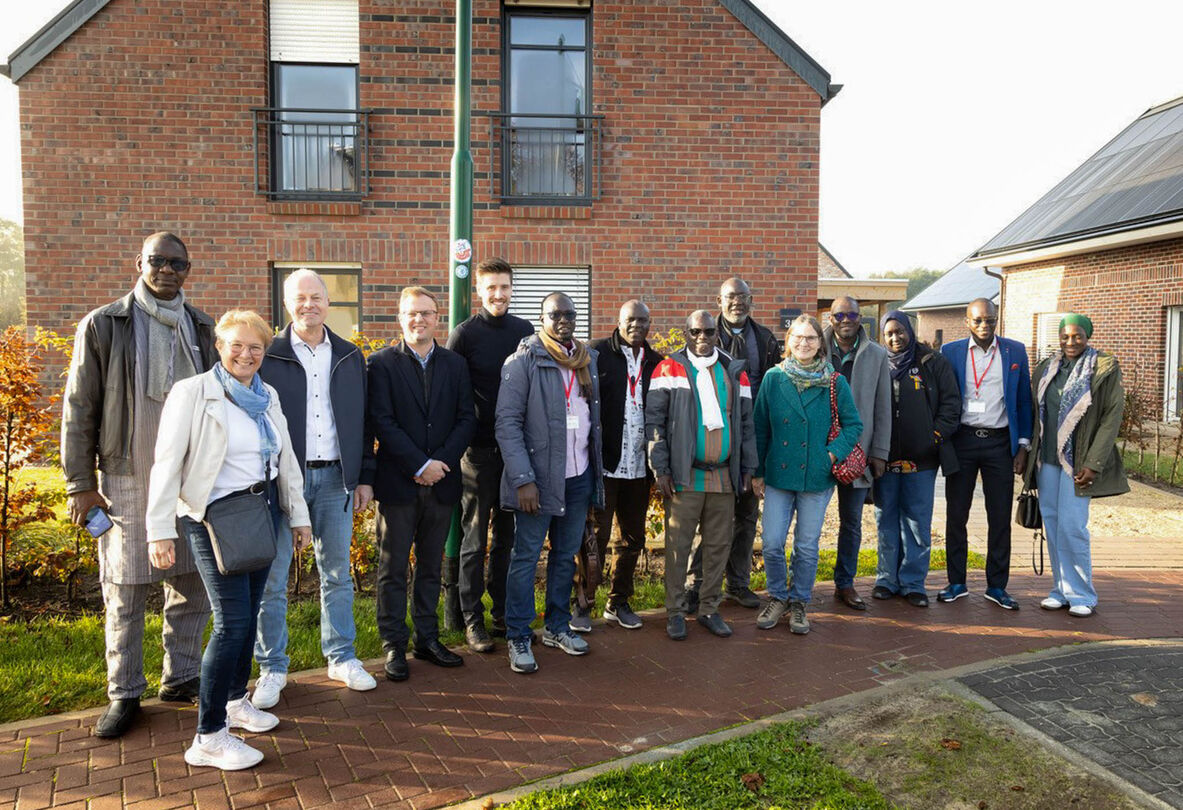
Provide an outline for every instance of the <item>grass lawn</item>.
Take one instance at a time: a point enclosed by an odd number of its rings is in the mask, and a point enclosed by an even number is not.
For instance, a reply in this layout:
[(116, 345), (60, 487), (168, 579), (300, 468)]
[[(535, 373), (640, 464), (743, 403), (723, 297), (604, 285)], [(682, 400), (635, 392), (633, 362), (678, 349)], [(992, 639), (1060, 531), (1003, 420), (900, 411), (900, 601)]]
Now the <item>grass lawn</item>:
[(821, 752), (807, 741), (801, 724), (782, 724), (735, 740), (701, 747), (676, 758), (603, 774), (581, 784), (532, 794), (506, 806), (515, 810), (622, 810), (629, 808), (651, 810), (727, 810), (789, 808), (813, 808), (874, 810), (893, 806), (870, 784), (859, 780), (828, 762)]

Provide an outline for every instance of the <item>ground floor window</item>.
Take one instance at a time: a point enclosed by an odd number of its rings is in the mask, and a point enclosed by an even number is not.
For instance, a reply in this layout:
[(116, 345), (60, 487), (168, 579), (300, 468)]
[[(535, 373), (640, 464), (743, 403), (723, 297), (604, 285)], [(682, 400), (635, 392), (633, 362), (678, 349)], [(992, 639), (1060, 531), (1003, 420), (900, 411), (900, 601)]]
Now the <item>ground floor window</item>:
[(1172, 307), (1167, 310), (1167, 338), (1164, 387), (1165, 397), (1165, 418), (1169, 420), (1179, 420), (1183, 415), (1183, 307)]
[(515, 265), (513, 276), (513, 295), (510, 312), (531, 322), (537, 331), (542, 302), (551, 292), (563, 292), (571, 298), (578, 314), (575, 336), (585, 340), (590, 337), (591, 270), (589, 266), (566, 267), (544, 267)]
[(1054, 354), (1059, 351), (1059, 324), (1066, 313), (1056, 312), (1049, 313), (1038, 313), (1035, 334), (1035, 358), (1036, 362)]
[(349, 339), (357, 332), (361, 331), (361, 265), (345, 263), (291, 263), (277, 262), (272, 265), (272, 298), (273, 304), (272, 321), (275, 326), (281, 328), (287, 325), (291, 320), (283, 301), (283, 285), (288, 276), (298, 268), (308, 268), (318, 273), (324, 281), (329, 292), (330, 308), (326, 323), (333, 332), (342, 338)]

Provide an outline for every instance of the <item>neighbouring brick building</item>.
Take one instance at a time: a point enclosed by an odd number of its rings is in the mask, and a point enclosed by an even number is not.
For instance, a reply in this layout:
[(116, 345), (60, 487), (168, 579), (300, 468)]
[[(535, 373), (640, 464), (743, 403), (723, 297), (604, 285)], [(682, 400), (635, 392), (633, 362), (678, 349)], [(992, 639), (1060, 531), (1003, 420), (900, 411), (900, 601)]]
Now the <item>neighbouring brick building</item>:
[[(6, 73), (19, 83), (29, 324), (65, 330), (92, 307), (129, 289), (140, 237), (155, 230), (174, 230), (187, 241), (195, 269), (185, 289), (195, 303), (215, 315), (232, 306), (252, 307), (279, 323), (281, 279), (298, 265), (331, 275), (334, 328), (385, 338), (396, 328), (398, 290), (413, 282), (447, 293), (450, 158), (452, 154), (454, 4), (435, 0), (77, 0), (10, 57)], [(585, 312), (592, 335), (609, 331), (622, 300), (642, 295), (663, 332), (697, 307), (714, 307), (719, 282), (733, 273), (752, 279), (759, 320), (772, 323), (781, 307), (815, 308), (817, 302), (819, 131), (820, 109), (839, 89), (823, 69), (747, 0), (666, 0), (655, 2), (475, 0), (472, 38), (472, 145), (474, 165), (474, 261), (502, 254), (518, 267), (516, 309), (535, 319), (540, 295), (565, 288)]]
[(915, 330), (918, 340), (935, 347), (969, 335), (965, 320), (967, 304), (979, 298), (985, 298), (999, 304), (1000, 280), (996, 275), (991, 275), (983, 268), (972, 266), (965, 262), (960, 262), (946, 272), (918, 294), (903, 304), (899, 309), (916, 318)]
[(1073, 311), (1088, 315), (1096, 325), (1092, 345), (1112, 352), (1120, 359), (1127, 388), (1135, 388), (1164, 419), (1177, 420), (1183, 412), (1183, 205), (1183, 97), (1149, 109), (970, 258), (972, 264), (1003, 268), (1002, 317), (1006, 335), (1029, 345), (1033, 359), (1057, 348), (1057, 326), (1063, 313)]

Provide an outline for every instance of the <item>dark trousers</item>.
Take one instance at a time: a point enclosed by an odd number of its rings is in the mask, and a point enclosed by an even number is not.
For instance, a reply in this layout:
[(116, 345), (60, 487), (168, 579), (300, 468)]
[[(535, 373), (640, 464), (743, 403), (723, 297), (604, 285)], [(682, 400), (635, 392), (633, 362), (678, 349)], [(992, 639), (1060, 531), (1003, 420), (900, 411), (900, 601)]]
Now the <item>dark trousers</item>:
[(1013, 457), (1011, 453), (1009, 436), (1004, 432), (996, 436), (978, 437), (973, 428), (962, 426), (952, 438), (960, 470), (946, 478), (946, 547), (948, 579), (951, 584), (964, 584), (966, 580), (966, 566), (968, 546), (967, 524), (979, 470), (981, 473), (988, 527), (986, 573), (987, 587), (1005, 589), (1008, 583), (1011, 551), (1011, 511), (1014, 494)]
[[(492, 603), (491, 614), (495, 622), (504, 622), (506, 582), (514, 536), (514, 512), (500, 509), (500, 483), (503, 467), (499, 449), (495, 447), (472, 447), (464, 454), (461, 464), (463, 491), (461, 502), (462, 539), (459, 560), (459, 597), (464, 620), (467, 625), (483, 623), (484, 607), (482, 599), (487, 589)], [(486, 579), (486, 551), (488, 555), (488, 566)]]
[(858, 558), (862, 536), (862, 521), (863, 509), (868, 492), (868, 488), (857, 488), (851, 485), (837, 484), (836, 489), (838, 498), (839, 526), (834, 580), (836, 589), (851, 587), (858, 568)]
[[(603, 509), (593, 508), (599, 557), (602, 564), (609, 547), (614, 516), (619, 529), (619, 538), (610, 546), (613, 554), (612, 575), (609, 602), (616, 604), (630, 599), (633, 595), (635, 570), (645, 543), (645, 521), (649, 503), (650, 482), (647, 478), (623, 479), (604, 476), (605, 505)], [(585, 593), (588, 603), (594, 605), (595, 595)]]
[(417, 646), (422, 646), (438, 638), (438, 621), (436, 612), (441, 586), (442, 555), (451, 523), (452, 506), (439, 503), (429, 486), (420, 486), (415, 501), (407, 503), (379, 503), (377, 527), (379, 542), (379, 562), (377, 582), (377, 626), (384, 650), (406, 650), (409, 634), (406, 623), (409, 556), (413, 544), (416, 556), (413, 590), (412, 621), (414, 626)]

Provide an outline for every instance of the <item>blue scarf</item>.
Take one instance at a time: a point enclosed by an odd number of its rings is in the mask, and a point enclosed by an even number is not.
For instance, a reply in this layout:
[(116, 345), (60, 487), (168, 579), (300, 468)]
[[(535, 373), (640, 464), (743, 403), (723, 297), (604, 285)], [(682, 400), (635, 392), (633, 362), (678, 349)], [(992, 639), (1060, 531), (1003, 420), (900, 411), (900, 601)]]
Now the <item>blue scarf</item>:
[(261, 455), (266, 465), (279, 448), (270, 423), (265, 417), (271, 401), (270, 395), (257, 374), (253, 376), (249, 387), (243, 385), (229, 373), (220, 362), (214, 365), (214, 374), (233, 403), (239, 407), (254, 420), (259, 430)]
[[(1075, 475), (1074, 443), (1074, 430), (1092, 403), (1091, 385), (1097, 362), (1098, 352), (1091, 347), (1087, 347), (1070, 372), (1062, 392), (1057, 421), (1057, 456), (1062, 469), (1070, 476)], [(1045, 424), (1047, 419), (1045, 396), (1046, 390), (1059, 371), (1063, 358), (1063, 353), (1054, 356), (1046, 368), (1038, 386), (1038, 402), (1041, 424)]]

